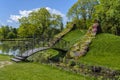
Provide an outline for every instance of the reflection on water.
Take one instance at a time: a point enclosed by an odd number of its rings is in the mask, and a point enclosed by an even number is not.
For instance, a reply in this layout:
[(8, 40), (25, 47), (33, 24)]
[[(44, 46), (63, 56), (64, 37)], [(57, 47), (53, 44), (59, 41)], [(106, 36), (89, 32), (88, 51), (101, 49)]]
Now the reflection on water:
[(20, 55), (26, 51), (29, 50), (40, 47), (47, 46), (48, 46), (48, 42), (50, 42), (46, 39), (47, 40), (34, 39), (30, 39), (32, 40), (28, 40), (24, 41), (25, 40), (17, 41), (4, 41), (0, 42), (0, 54), (13, 55)]
[(3, 41), (5, 42), (0, 42), (0, 54), (12, 55), (16, 55), (20, 53), (19, 47), (18, 46), (18, 42), (14, 41)]

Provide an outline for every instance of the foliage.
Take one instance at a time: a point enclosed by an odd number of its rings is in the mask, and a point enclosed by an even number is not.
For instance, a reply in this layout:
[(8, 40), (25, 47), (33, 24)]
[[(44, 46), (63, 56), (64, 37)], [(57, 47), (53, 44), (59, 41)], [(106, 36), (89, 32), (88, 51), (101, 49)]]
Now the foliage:
[(103, 31), (104, 32), (110, 33), (118, 35), (120, 35), (120, 13), (119, 15), (120, 11), (120, 3), (119, 5), (120, 1), (118, 0), (100, 0), (100, 4), (96, 6), (96, 11), (94, 15), (94, 18), (98, 18), (100, 21)]
[(73, 66), (77, 65), (76, 64), (75, 60), (70, 60), (68, 63), (69, 68), (70, 67)]
[(98, 1), (96, 0), (78, 0), (69, 10), (67, 14), (68, 18), (72, 20), (72, 22), (76, 23), (78, 27), (80, 27), (82, 29), (86, 29), (87, 27), (86, 26), (90, 24), (87, 24), (87, 19), (88, 21), (92, 19), (92, 16), (95, 10), (94, 6), (98, 4)]
[(28, 59), (35, 62), (45, 63), (49, 62), (50, 59), (57, 55), (58, 55), (59, 52), (55, 50), (51, 49), (41, 52), (39, 52), (33, 55), (29, 58)]
[(61, 27), (62, 23), (62, 17), (59, 15), (55, 14), (51, 14), (48, 10), (44, 8), (40, 8), (39, 10), (31, 12), (28, 17), (21, 17), (23, 18), (19, 19), (20, 25), (20, 29), (19, 27), (18, 33), (20, 37), (34, 37), (32, 36), (37, 37), (50, 37), (54, 35), (59, 32), (60, 32), (60, 30), (62, 26)]
[(12, 39), (10, 38), (16, 38), (17, 36), (17, 28), (14, 28), (10, 26), (1, 26), (0, 31), (0, 39), (10, 39), (8, 38)]
[(16, 38), (16, 36), (14, 32), (9, 32), (7, 36), (7, 38), (14, 39), (12, 38)]

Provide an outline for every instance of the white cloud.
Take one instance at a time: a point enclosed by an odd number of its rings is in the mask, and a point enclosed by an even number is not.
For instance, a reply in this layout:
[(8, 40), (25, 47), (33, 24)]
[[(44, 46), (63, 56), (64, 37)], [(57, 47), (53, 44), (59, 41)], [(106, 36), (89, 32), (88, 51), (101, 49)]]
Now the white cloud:
[(11, 20), (7, 20), (8, 23), (12, 23), (14, 21)]
[(28, 10), (22, 10), (24, 11), (20, 10), (19, 13), (21, 16), (22, 17), (28, 17), (28, 15), (33, 11), (31, 10), (26, 11)]
[(55, 9), (49, 8), (51, 7), (46, 7), (46, 8), (50, 13), (55, 14), (61, 15), (62, 19), (63, 17), (63, 22), (66, 23), (68, 19), (67, 18), (65, 15), (66, 14), (64, 14), (59, 11)]
[(41, 8), (35, 8), (37, 9), (27, 10), (19, 10), (19, 14), (17, 15), (10, 15), (9, 20), (6, 21), (9, 22), (19, 22), (17, 21), (23, 17), (28, 17), (28, 16), (31, 12), (36, 11)]
[[(39, 10), (41, 8), (35, 8), (37, 9), (27, 10), (20, 10), (18, 15), (10, 15), (10, 19), (6, 21), (10, 23), (15, 22), (19, 22), (17, 21), (23, 17), (28, 17), (28, 16), (31, 12)], [(63, 17), (63, 21), (66, 22), (67, 20), (66, 16), (62, 13), (59, 11), (55, 9), (49, 8), (51, 7), (46, 7), (46, 8), (50, 13), (55, 14), (61, 15)]]
[(51, 7), (46, 7), (46, 8), (50, 13), (55, 14), (61, 15), (62, 17), (66, 16), (63, 14), (59, 11), (55, 9), (49, 8)]

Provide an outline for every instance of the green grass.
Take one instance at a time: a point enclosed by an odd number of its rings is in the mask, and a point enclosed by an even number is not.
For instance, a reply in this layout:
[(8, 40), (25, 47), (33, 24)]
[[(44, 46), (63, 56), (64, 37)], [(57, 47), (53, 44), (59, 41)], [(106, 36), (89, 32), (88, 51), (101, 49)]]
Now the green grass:
[(74, 30), (70, 32), (63, 37), (64, 40), (68, 41), (73, 44), (77, 41), (81, 39), (81, 37), (83, 37), (86, 32), (87, 31), (79, 30)]
[(63, 49), (69, 50), (73, 45), (74, 44), (79, 40), (82, 38), (80, 37), (83, 37), (86, 31), (80, 30), (74, 30), (67, 33), (67, 34), (63, 36), (62, 40), (61, 40), (57, 43), (55, 45), (56, 48), (59, 48), (65, 50)]
[(0, 54), (0, 61), (9, 60), (10, 60), (10, 57), (9, 56)]
[[(0, 68), (0, 80), (91, 80), (89, 79), (88, 78), (77, 74), (72, 74), (74, 73), (64, 71), (51, 66), (38, 63), (14, 63), (11, 65), (3, 67), (5, 68)], [(0, 55), (0, 59), (1, 57), (4, 58), (5, 58), (4, 61), (6, 58), (6, 56), (4, 56)]]
[(38, 52), (35, 54), (29, 57), (28, 60), (31, 60), (35, 62), (41, 62), (41, 61), (45, 62), (49, 59), (47, 58), (51, 58), (59, 54), (59, 52), (53, 49), (49, 49), (44, 51)]
[(97, 35), (96, 38), (95, 38), (90, 46), (90, 49), (86, 56), (80, 58), (80, 62), (82, 62), (86, 64), (94, 65), (98, 65), (108, 67), (108, 68), (119, 69), (120, 71), (120, 64), (119, 66), (120, 60), (120, 38), (119, 36), (111, 35), (113, 34), (108, 34), (102, 33), (104, 34)]

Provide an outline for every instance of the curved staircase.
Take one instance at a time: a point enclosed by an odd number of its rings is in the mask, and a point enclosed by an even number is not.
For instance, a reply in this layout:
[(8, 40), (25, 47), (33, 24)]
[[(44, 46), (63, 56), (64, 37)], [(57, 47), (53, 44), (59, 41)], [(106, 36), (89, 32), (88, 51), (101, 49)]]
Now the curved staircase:
[(75, 44), (71, 47), (71, 49), (67, 52), (65, 57), (68, 59), (77, 59), (82, 56), (83, 56), (88, 52), (89, 48), (89, 46), (92, 41), (95, 37), (97, 32), (97, 27), (98, 25), (94, 25), (96, 26), (96, 28), (93, 28), (93, 26), (89, 27), (88, 31), (87, 32), (81, 39), (82, 40), (80, 40)]

